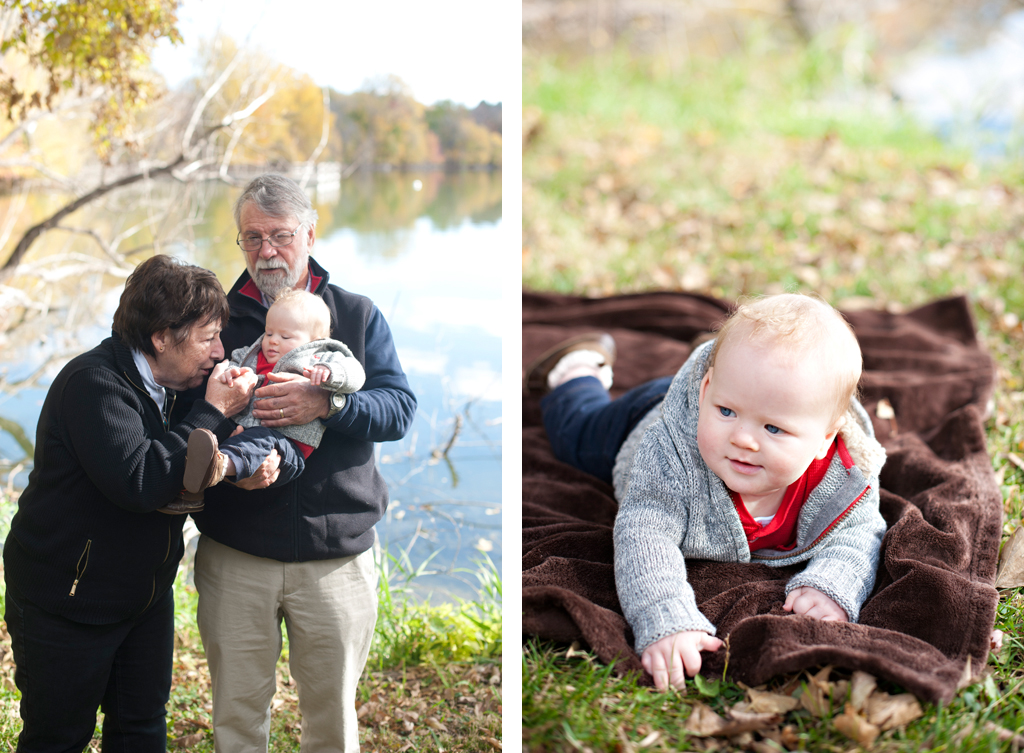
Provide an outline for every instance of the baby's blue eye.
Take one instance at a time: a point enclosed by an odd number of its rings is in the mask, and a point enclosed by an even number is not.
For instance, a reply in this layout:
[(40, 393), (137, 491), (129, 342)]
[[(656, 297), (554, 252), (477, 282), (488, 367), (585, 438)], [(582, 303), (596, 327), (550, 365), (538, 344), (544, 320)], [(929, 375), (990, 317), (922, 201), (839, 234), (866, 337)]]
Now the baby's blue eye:
[(731, 417), (735, 415), (734, 411), (731, 409), (723, 406), (719, 406), (719, 410), (722, 416), (727, 417)]
[(778, 427), (769, 424), (764, 426), (767, 432), (771, 434), (777, 434), (782, 433), (782, 430)]

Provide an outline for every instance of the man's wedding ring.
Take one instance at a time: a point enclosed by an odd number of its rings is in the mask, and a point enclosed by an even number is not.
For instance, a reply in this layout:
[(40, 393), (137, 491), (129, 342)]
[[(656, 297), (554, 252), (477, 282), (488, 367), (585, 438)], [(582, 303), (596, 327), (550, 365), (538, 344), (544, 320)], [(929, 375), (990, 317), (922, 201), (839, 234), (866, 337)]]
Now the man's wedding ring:
[(284, 413), (283, 409), (280, 409), (280, 416), (282, 420), (284, 417)]

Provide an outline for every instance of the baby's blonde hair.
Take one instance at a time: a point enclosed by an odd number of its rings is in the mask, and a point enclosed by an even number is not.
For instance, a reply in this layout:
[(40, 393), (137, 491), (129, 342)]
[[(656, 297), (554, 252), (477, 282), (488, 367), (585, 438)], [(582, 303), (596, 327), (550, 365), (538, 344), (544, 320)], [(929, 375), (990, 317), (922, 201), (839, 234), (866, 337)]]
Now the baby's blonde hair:
[(295, 313), (301, 323), (307, 328), (314, 340), (327, 338), (330, 334), (331, 328), (331, 315), (328, 307), (322, 298), (303, 290), (289, 289), (278, 293), (270, 309), (276, 307), (287, 308)]
[(798, 294), (781, 294), (744, 301), (719, 329), (709, 360), (709, 367), (714, 365), (716, 357), (723, 344), (733, 340), (758, 345), (785, 348), (802, 358), (821, 358), (832, 376), (831, 404), (833, 426), (845, 413), (856, 394), (862, 370), (862, 357), (858, 342), (849, 324), (840, 313), (822, 299), (813, 296)]

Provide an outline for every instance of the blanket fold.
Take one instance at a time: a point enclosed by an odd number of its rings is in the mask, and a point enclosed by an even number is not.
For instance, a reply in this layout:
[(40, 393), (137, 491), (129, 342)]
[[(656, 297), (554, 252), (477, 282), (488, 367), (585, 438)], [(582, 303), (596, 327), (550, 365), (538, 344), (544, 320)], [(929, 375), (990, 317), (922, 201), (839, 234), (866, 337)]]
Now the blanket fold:
[[(866, 672), (899, 685), (925, 701), (941, 703), (951, 700), (968, 664), (977, 672), (986, 662), (998, 595), (994, 587), (1002, 520), (1002, 501), (986, 449), (984, 419), (996, 378), (992, 361), (978, 344), (968, 302), (962, 297), (937, 301), (910, 312), (860, 311), (846, 313), (864, 352), (861, 399), (889, 456), (880, 478), (881, 509), (888, 526), (875, 587), (856, 624), (821, 622), (782, 611), (785, 581), (801, 568), (772, 568), (758, 564), (687, 561), (688, 573), (701, 609), (728, 641), (728, 670), (730, 678), (757, 686), (774, 677), (826, 664)], [(523, 633), (561, 642), (582, 641), (620, 672), (642, 669), (616, 595), (612, 562), (612, 530), (617, 506), (610, 486), (553, 458), (541, 421), (538, 394), (528, 394), (523, 400)], [(651, 293), (596, 299), (523, 292), (523, 360), (524, 364), (563, 339), (597, 329), (613, 334), (618, 348), (613, 396), (653, 378), (674, 373), (688, 357), (694, 341), (703, 337), (732, 310), (729, 303), (704, 296), (676, 293)], [(704, 654), (704, 673), (717, 676), (726, 666), (726, 651)]]

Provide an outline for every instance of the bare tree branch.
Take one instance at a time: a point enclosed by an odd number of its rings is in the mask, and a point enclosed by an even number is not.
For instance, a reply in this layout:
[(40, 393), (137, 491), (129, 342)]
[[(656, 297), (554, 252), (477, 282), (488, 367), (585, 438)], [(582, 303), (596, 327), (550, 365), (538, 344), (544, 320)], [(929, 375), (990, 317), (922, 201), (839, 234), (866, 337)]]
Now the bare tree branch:
[(170, 163), (157, 168), (143, 170), (109, 183), (103, 184), (66, 205), (46, 219), (28, 229), (16, 246), (12, 254), (0, 269), (0, 283), (8, 279), (36, 239), (45, 232), (57, 226), (61, 220), (81, 207), (118, 188), (135, 183), (144, 178), (170, 173), (187, 159), (185, 154), (181, 154)]
[(181, 153), (189, 153), (192, 137), (204, 110), (214, 96), (224, 85), (241, 60), (241, 54), (239, 50), (232, 58), (221, 74), (205, 92), (194, 109), (190, 120), (182, 139), (181, 148)]
[(82, 207), (116, 189), (163, 174), (171, 175), (181, 181), (186, 181), (189, 176), (208, 164), (208, 160), (198, 157), (215, 133), (249, 116), (272, 96), (275, 90), (273, 86), (255, 99), (246, 107), (224, 117), (220, 123), (203, 131), (196, 142), (192, 143), (193, 130), (200, 114), (216, 90), (223, 86), (225, 78), (223, 73), (207, 91), (196, 107), (189, 124), (187, 137), (181, 142), (188, 145), (175, 159), (159, 167), (147, 167), (109, 183), (104, 183), (63, 207), (49, 217), (29, 228), (19, 241), (11, 255), (0, 269), (0, 282), (9, 279), (35, 240), (45, 232), (59, 226), (60, 221)]
[(45, 165), (29, 158), (28, 157), (16, 159), (0, 161), (0, 167), (28, 167), (66, 188), (71, 188), (73, 184), (71, 180), (66, 176), (58, 173)]

